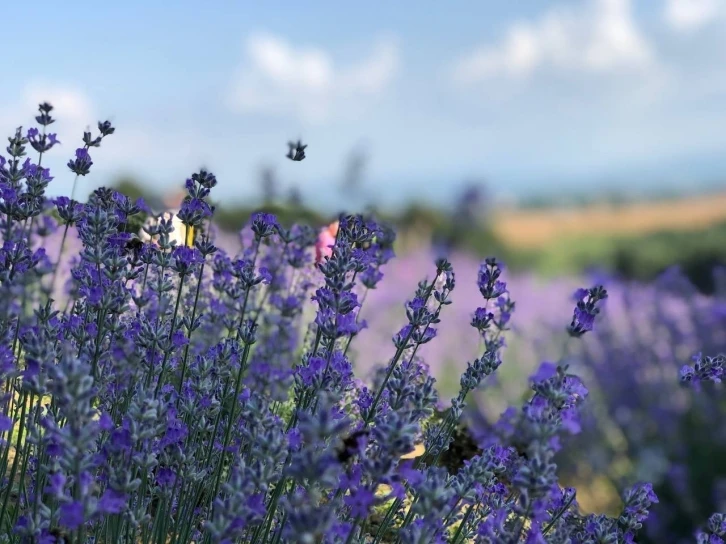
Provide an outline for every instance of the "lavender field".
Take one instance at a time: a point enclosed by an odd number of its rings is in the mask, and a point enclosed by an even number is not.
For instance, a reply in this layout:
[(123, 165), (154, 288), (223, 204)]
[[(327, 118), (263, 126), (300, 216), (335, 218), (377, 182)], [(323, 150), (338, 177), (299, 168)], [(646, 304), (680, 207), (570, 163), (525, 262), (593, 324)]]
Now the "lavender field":
[[(653, 509), (645, 526), (642, 542), (689, 542), (694, 518), (705, 519), (710, 509), (724, 509), (724, 437), (722, 429), (723, 403), (718, 390), (706, 385), (696, 394), (675, 379), (684, 362), (697, 361), (702, 354), (723, 354), (726, 340), (726, 295), (723, 270), (713, 270), (718, 289), (713, 296), (702, 296), (675, 267), (650, 284), (624, 281), (602, 274), (591, 277), (546, 279), (512, 275), (507, 277), (507, 288), (517, 306), (500, 367), (481, 391), (474, 392), (469, 415), (472, 425), (483, 441), (509, 403), (520, 404), (531, 388), (525, 377), (533, 373), (542, 361), (568, 361), (575, 373), (582, 377), (590, 392), (583, 413), (582, 429), (558, 459), (561, 477), (572, 485), (578, 484), (579, 503), (588, 512), (615, 512), (619, 509), (618, 486), (627, 481), (652, 481), (662, 500)], [(480, 348), (480, 340), (468, 325), (477, 306), (476, 259), (462, 254), (451, 256), (458, 283), (436, 341), (423, 346), (419, 352), (437, 381), (441, 398), (457, 395), (457, 379)], [(369, 347), (383, 344), (392, 323), (403, 318), (401, 294), (411, 290), (418, 280), (414, 273), (435, 257), (433, 252), (424, 251), (399, 257), (386, 265), (386, 281), (370, 294), (362, 311), (370, 327), (359, 334), (358, 340), (364, 347), (356, 353), (356, 362), (364, 373), (387, 358)], [(574, 344), (561, 325), (569, 320), (567, 304), (579, 284), (600, 283), (609, 291), (593, 331)]]
[[(726, 339), (726, 271), (714, 269), (715, 294), (701, 295), (676, 268), (650, 283), (627, 282), (604, 274), (544, 279), (511, 271), (494, 256), (479, 259), (458, 250), (444, 258), (426, 246), (397, 256), (395, 231), (369, 215), (343, 214), (331, 225), (297, 225), (285, 229), (271, 213), (254, 213), (238, 235), (215, 227), (212, 199), (218, 178), (203, 169), (184, 182), (186, 195), (178, 210), (154, 215), (144, 201), (101, 187), (84, 202), (45, 196), (56, 175), (83, 180), (93, 169), (96, 150), (113, 145), (116, 129), (106, 120), (87, 133), (62, 173), (42, 167), (46, 154), (57, 153), (51, 104), (41, 103), (34, 127), (17, 129), (0, 159), (0, 407), (0, 542), (85, 543), (277, 543), (428, 542), (541, 543), (721, 542), (726, 530), (726, 441), (721, 383)], [(288, 159), (304, 160), (305, 145), (291, 143)]]

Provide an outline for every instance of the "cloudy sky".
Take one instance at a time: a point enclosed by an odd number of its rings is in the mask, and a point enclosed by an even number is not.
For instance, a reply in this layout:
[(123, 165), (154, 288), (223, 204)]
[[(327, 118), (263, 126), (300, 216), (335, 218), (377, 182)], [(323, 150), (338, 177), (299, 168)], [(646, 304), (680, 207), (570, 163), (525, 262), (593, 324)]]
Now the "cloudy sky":
[[(63, 144), (47, 162), (55, 171), (52, 193), (68, 193), (73, 179), (63, 166), (78, 145), (83, 128), (101, 118), (110, 118), (119, 129), (93, 157), (96, 164), (83, 189), (110, 183), (119, 174), (131, 174), (163, 191), (178, 184), (204, 164), (218, 176), (217, 198), (242, 201), (259, 196), (259, 170), (267, 165), (275, 169), (283, 186), (299, 185), (307, 201), (328, 205), (342, 202), (336, 186), (354, 149), (369, 157), (363, 181), (378, 199), (395, 204), (413, 196), (445, 202), (464, 179), (485, 179), (498, 194), (524, 196), (545, 191), (597, 191), (610, 186), (638, 190), (660, 186), (687, 189), (726, 179), (726, 0), (651, 0), (453, 1), (283, 2), (129, 0), (112, 2), (34, 0), (4, 5), (0, 47), (5, 56), (0, 94), (0, 129), (7, 133), (31, 121), (38, 101), (49, 100), (56, 106), (57, 130)], [(285, 160), (286, 141), (299, 136), (309, 144), (307, 159), (299, 164)]]

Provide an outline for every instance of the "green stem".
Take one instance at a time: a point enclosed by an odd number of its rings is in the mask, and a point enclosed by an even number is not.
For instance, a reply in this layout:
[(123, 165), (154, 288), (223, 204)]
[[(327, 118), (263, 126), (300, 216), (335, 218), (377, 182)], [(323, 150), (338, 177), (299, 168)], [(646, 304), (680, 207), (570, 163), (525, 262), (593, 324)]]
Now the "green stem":
[[(80, 175), (76, 174), (72, 187), (71, 196), (70, 198), (72, 202), (74, 197), (74, 196), (77, 184), (77, 181)], [(83, 146), (87, 149), (89, 147), (87, 146)]]
[(360, 521), (360, 517), (356, 517), (353, 521), (351, 529), (347, 538), (345, 544), (352, 544), (354, 536), (358, 533), (358, 524)]
[(547, 534), (557, 521), (564, 513), (574, 500), (577, 494), (573, 491), (572, 495), (559, 511), (545, 527), (542, 532), (543, 536)]
[[(20, 427), (16, 442), (15, 451), (16, 453), (14, 457), (2, 506), (0, 509), (0, 527), (5, 519), (5, 514), (16, 474), (19, 461), (21, 456), (20, 451), (23, 435), (24, 427), (25, 429), (24, 420), (27, 403), (26, 404), (27, 394), (24, 392), (21, 397), (21, 402)], [(13, 520), (8, 520), (11, 526)]]
[(57, 261), (54, 267), (53, 273), (48, 293), (48, 298), (50, 298), (55, 290), (55, 286), (57, 278), (58, 270), (59, 269), (67, 236), (68, 231), (71, 223), (66, 223), (65, 226), (61, 242)]
[[(174, 311), (170, 328), (168, 340), (169, 344), (171, 344), (172, 338), (176, 328), (176, 322), (183, 290), (184, 280), (187, 275), (183, 275), (180, 277), (179, 288), (177, 294)], [(158, 397), (159, 391), (161, 387), (169, 356), (172, 350), (171, 346), (168, 346), (168, 348), (165, 352), (161, 367), (160, 373), (155, 390), (155, 397)]]
[[(180, 375), (179, 386), (178, 385), (177, 408), (178, 408), (179, 399), (181, 395), (181, 391), (185, 375), (191, 341), (192, 330), (189, 330), (189, 338), (190, 342), (185, 345)], [(195, 319), (203, 276), (204, 271), (205, 261), (202, 261), (199, 274), (199, 278), (196, 289), (194, 302), (191, 315), (190, 325), (193, 325)]]
[[(382, 383), (371, 405), (363, 419), (364, 421), (364, 429), (368, 428), (375, 414), (375, 411), (383, 393), (397, 363), (401, 356), (413, 333), (416, 328), (412, 326), (401, 345), (397, 350), (392, 360)], [(424, 304), (427, 304), (433, 290), (435, 283), (433, 280), (427, 289), (425, 298), (424, 299)]]
[(463, 531), (474, 509), (474, 504), (470, 504), (458, 528), (454, 535), (452, 540), (452, 544), (458, 544), (459, 538), (463, 533)]
[(249, 354), (251, 346), (250, 344), (245, 344), (240, 362), (235, 388), (234, 395), (232, 399), (232, 407), (227, 424), (224, 437), (222, 450), (216, 472), (214, 489), (211, 497), (216, 497), (220, 483), (223, 463), (226, 456), (226, 450), (229, 444), (230, 437), (233, 424), (234, 424), (237, 410), (238, 398), (241, 389), (242, 379)]

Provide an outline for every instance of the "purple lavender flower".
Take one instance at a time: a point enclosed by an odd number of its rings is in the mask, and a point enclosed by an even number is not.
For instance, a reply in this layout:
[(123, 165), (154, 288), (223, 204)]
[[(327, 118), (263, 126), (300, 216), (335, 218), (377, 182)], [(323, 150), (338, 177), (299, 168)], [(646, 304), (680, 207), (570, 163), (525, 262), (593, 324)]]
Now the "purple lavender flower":
[(272, 214), (260, 212), (253, 215), (251, 221), (252, 225), (251, 228), (257, 238), (260, 239), (268, 237), (275, 231), (278, 226), (276, 217)]
[(593, 330), (594, 322), (595, 317), (599, 314), (600, 310), (596, 305), (601, 301), (605, 300), (608, 296), (607, 291), (601, 286), (597, 286), (590, 289), (578, 289), (575, 294), (576, 305), (571, 323), (567, 329), (570, 336), (577, 337), (581, 337), (587, 332)]
[(197, 227), (201, 226), (204, 220), (212, 216), (212, 212), (208, 203), (201, 199), (197, 198), (191, 198), (184, 201), (178, 214), (177, 215), (184, 224), (191, 227)]
[[(25, 155), (29, 143), (40, 156), (58, 142), (54, 134), (45, 135), (52, 107), (40, 104), (39, 129), (17, 130), (0, 162), (0, 383), (0, 459), (13, 459), (0, 475), (0, 530), (16, 530), (11, 538), (50, 543), (61, 530), (78, 540), (99, 538), (114, 542), (172, 538), (179, 542), (349, 542), (391, 537), (401, 542), (551, 542), (632, 541), (657, 497), (647, 484), (628, 491), (620, 517), (581, 516), (574, 491), (558, 482), (558, 460), (571, 436), (586, 433), (582, 407), (589, 392), (568, 360), (543, 364), (530, 381), (530, 397), (475, 439), (478, 449), (454, 470), (442, 465), (445, 452), (455, 452), (463, 412), (477, 389), (488, 387), (503, 362), (515, 305), (508, 291), (518, 283), (502, 277), (504, 267), (492, 257), (480, 265), (465, 260), (457, 277), (449, 260), (436, 259), (429, 278), (412, 280), (391, 347), (379, 358), (365, 329), (382, 307), (363, 312), (396, 272), (392, 265), (394, 232), (366, 215), (341, 215), (326, 258), (315, 263), (316, 230), (308, 227), (283, 228), (271, 214), (254, 214), (236, 244), (225, 241), (213, 223), (214, 209), (209, 199), (217, 177), (203, 169), (185, 181), (187, 196), (177, 215), (188, 228), (183, 245), (174, 242), (171, 213), (144, 228), (149, 240), (129, 248), (128, 220), (146, 207), (106, 187), (95, 190), (85, 205), (61, 196), (53, 202), (64, 228), (55, 233), (44, 191), (53, 177)], [(451, 383), (460, 385), (445, 413), (429, 363), (438, 350), (459, 363)], [(597, 289), (579, 292), (571, 333), (580, 336), (590, 329), (606, 292)], [(87, 151), (116, 130), (104, 120), (96, 137), (87, 131), (70, 167), (78, 176), (88, 174), (92, 163)], [(461, 319), (447, 328), (444, 308), (452, 305), (456, 285), (466, 284)], [(382, 363), (367, 382), (361, 379), (358, 346)], [(421, 262), (407, 261), (406, 270), (421, 270), (433, 260), (426, 254)], [(42, 248), (56, 248), (51, 266)], [(717, 537), (722, 525), (712, 522), (707, 530)]]
[(704, 356), (700, 353), (693, 356), (694, 366), (685, 365), (680, 369), (680, 381), (683, 383), (692, 383), (695, 387), (702, 381), (710, 381), (714, 383), (720, 383), (724, 373), (724, 363), (726, 359), (723, 355), (712, 356)]
[(93, 163), (89, 154), (86, 148), (77, 148), (75, 154), (75, 159), (70, 160), (67, 165), (71, 171), (80, 176), (84, 176), (88, 174)]

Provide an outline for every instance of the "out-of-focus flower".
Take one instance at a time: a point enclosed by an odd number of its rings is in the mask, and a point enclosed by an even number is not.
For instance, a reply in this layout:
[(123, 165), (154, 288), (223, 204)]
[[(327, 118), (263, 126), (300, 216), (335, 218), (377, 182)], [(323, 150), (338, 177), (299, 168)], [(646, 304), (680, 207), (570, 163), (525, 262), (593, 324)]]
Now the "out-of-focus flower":
[(332, 247), (335, 243), (335, 242), (339, 227), (339, 221), (336, 221), (321, 229), (315, 246), (316, 258), (315, 262), (318, 264), (322, 261), (324, 257), (330, 257), (332, 253)]

